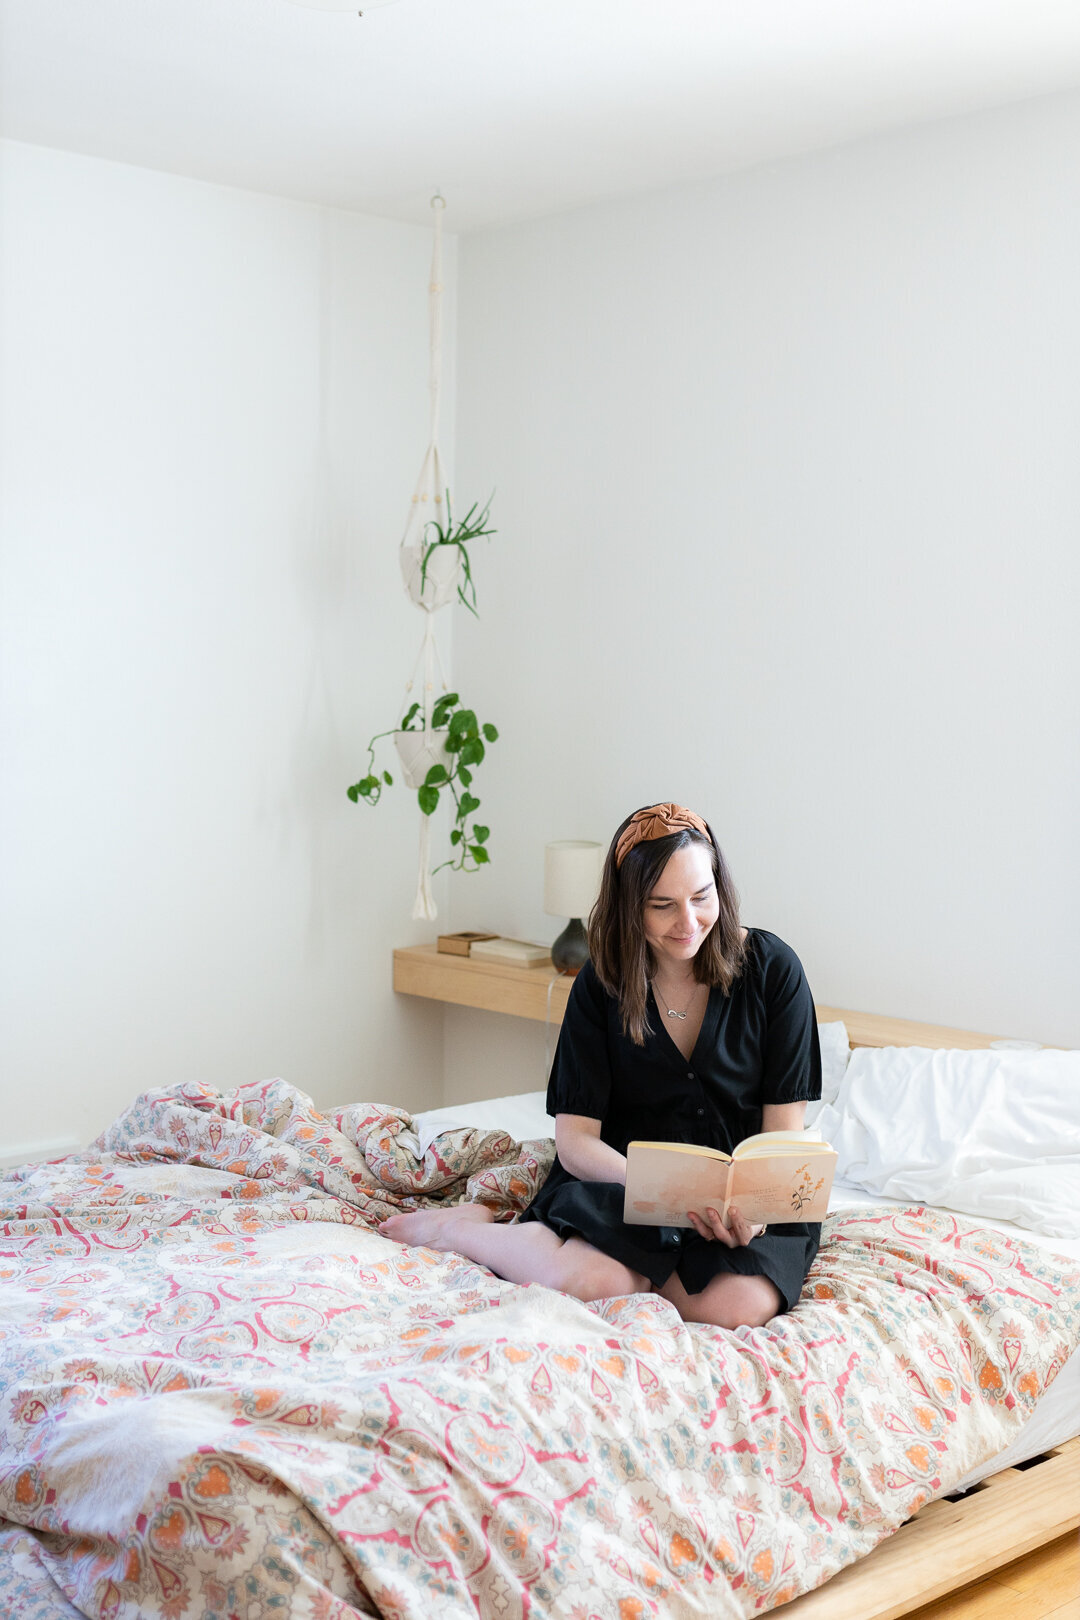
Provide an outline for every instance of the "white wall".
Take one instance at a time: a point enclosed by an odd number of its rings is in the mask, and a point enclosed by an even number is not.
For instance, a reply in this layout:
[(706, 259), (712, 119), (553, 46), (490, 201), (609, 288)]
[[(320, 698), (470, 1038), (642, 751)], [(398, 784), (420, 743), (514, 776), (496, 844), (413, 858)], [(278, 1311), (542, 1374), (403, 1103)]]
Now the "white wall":
[[(492, 828), (490, 872), (451, 888), (453, 924), (550, 939), (561, 925), (541, 913), (542, 848), (550, 837), (607, 837), (637, 804), (674, 797), (708, 814), (743, 891), (745, 919), (780, 933), (801, 953), (819, 1001), (1062, 1044), (1080, 1045), (1080, 890), (1076, 845), (1080, 813), (1079, 485), (1075, 450), (1080, 419), (1080, 98), (1069, 96), (940, 124), (722, 180), (465, 239), (461, 255), (458, 477), (461, 490), (497, 490), (498, 537), (483, 564), (481, 627), (458, 646), (456, 683), (504, 731), (480, 789)], [(535, 1077), (543, 1030), (457, 1013), (447, 1024), (446, 1097), (510, 1090)]]
[[(415, 881), (416, 809), (393, 795), (375, 812), (348, 803), (344, 789), (364, 769), (366, 737), (392, 723), (422, 630), (401, 591), (395, 550), (427, 435), (427, 292), (430, 232), (9, 143), (2, 154), (2, 648), (4, 665), (0, 1029), (0, 1157), (43, 1142), (89, 1139), (141, 1088), (193, 1078), (226, 1086), (279, 1073), (327, 1104), (356, 1098), (437, 1101), (443, 1037), (439, 1009), (393, 998), (388, 950), (431, 932), (408, 921)], [(455, 243), (447, 249), (451, 351)]]
[[(951, 122), (728, 179), (466, 239), (463, 246), (458, 498), (495, 494), (498, 537), (477, 556), (481, 622), (456, 618), (454, 682), (503, 732), (478, 783), (492, 832), (490, 873), (440, 882), (441, 923), (551, 939), (561, 925), (541, 911), (542, 844), (551, 837), (604, 837), (633, 805), (670, 794), (703, 809), (719, 827), (753, 920), (792, 939), (821, 1000), (1079, 1045), (1076, 833), (1080, 807), (1075, 439), (1080, 416), (1080, 326), (1074, 282), (1080, 236), (1080, 101), (1073, 96)], [(371, 814), (344, 799), (370, 731), (393, 714), (420, 632), (399, 590), (395, 547), (425, 435), (427, 232), (10, 143), (0, 149), (3, 765), (0, 835), (0, 1158), (38, 1142), (89, 1138), (140, 1088), (194, 1076), (225, 1085), (279, 1071), (327, 1104), (365, 1095), (416, 1103), (476, 1095), (542, 1083), (544, 1027), (393, 998), (388, 947), (434, 932), (410, 921), (417, 814), (401, 795)]]

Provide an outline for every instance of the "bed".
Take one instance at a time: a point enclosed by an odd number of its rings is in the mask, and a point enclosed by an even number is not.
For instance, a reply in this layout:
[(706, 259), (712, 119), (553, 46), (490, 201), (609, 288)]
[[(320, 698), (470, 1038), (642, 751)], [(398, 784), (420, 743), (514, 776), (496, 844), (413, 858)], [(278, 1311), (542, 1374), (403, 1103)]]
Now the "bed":
[[(545, 1175), (552, 1151), (541, 1099), (522, 1097), (418, 1116), (378, 1102), (325, 1113), (281, 1080), (218, 1091), (196, 1084), (145, 1093), (82, 1155), (12, 1173), (0, 1185), (0, 1614), (35, 1620), (83, 1615), (122, 1620), (227, 1620), (565, 1616), (570, 1620), (753, 1615), (784, 1606), (799, 1619), (894, 1616), (1080, 1520), (1080, 1229), (1069, 1235), (1080, 1171), (1080, 1053), (1043, 1063), (1049, 1080), (1025, 1079), (1011, 1112), (989, 1182), (952, 1165), (951, 1205), (896, 1194), (897, 1167), (874, 1159), (881, 1105), (907, 1087), (914, 1114), (945, 1091), (966, 1120), (972, 1085), (1011, 1086), (1035, 1054), (1000, 1054), (974, 1079), (954, 1052), (918, 1060), (884, 1044), (870, 1073), (855, 1014), (827, 1018), (835, 1083), (821, 1121), (860, 1180), (839, 1184), (820, 1252), (797, 1310), (760, 1330), (687, 1327), (654, 1295), (582, 1304), (544, 1289), (507, 1284), (460, 1258), (392, 1245), (373, 1229), (386, 1212), (425, 1201), (480, 1198), (511, 1219)], [(1016, 1221), (955, 1209), (967, 1197), (996, 1210), (1021, 1150), (1037, 1168)], [(941, 1172), (915, 1121), (905, 1142), (899, 1184), (932, 1189)], [(1060, 1107), (1045, 1154), (1027, 1141), (1049, 1105)], [(961, 1132), (961, 1149), (985, 1165), (987, 1152)], [(978, 1507), (1007, 1486), (1005, 1510)]]

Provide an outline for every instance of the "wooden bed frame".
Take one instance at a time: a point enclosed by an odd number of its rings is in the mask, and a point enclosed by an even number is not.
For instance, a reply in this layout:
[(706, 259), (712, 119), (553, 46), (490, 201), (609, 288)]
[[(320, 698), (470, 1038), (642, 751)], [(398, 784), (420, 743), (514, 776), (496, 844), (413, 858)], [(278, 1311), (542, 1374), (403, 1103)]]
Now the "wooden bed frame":
[[(801, 1620), (897, 1620), (965, 1587), (1080, 1527), (1080, 1439), (1079, 1435), (1022, 1464), (987, 1477), (962, 1496), (936, 1498), (872, 1552), (821, 1586), (783, 1606), (783, 1612)], [(942, 1048), (987, 1049), (997, 1037), (820, 1006), (819, 1021), (844, 1021), (851, 1046), (915, 1045)]]
[(783, 1606), (784, 1614), (798, 1615), (800, 1620), (895, 1620), (959, 1590), (1080, 1526), (1080, 1440), (1079, 1436), (1016, 1468), (1007, 1468), (983, 1480), (963, 1497), (935, 1499), (869, 1554), (820, 1587)]
[[(1080, 1435), (1023, 1464), (991, 1475), (961, 1498), (942, 1497), (930, 1503), (893, 1536), (819, 1588), (782, 1607), (798, 1620), (896, 1620), (967, 1586), (1080, 1527)], [(561, 1022), (572, 979), (554, 974), (550, 964), (526, 968), (438, 953), (434, 944), (397, 949), (394, 953), (394, 988), (399, 992), (545, 1022), (556, 1028)], [(843, 1021), (852, 1047), (916, 1046), (972, 1050), (989, 1048), (1000, 1036), (817, 1005), (820, 1022)]]

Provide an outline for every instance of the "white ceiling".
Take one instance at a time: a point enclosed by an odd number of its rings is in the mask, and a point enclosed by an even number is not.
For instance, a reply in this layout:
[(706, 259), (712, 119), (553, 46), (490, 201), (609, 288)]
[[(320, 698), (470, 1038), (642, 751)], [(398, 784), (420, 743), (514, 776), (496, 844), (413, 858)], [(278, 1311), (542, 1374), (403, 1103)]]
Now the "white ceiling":
[(878, 131), (1080, 86), (1080, 0), (395, 0), (363, 15), (303, 9), (287, 0), (0, 0), (0, 132), (12, 138), (404, 220), (428, 221), (431, 191), (440, 186), (448, 199), (447, 228), (474, 229), (718, 174)]

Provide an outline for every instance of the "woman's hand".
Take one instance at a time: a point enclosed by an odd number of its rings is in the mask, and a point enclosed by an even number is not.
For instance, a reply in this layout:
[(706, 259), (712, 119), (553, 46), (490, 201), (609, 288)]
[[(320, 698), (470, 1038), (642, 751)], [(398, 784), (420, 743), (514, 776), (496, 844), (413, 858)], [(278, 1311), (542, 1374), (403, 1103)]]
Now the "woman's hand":
[(701, 1213), (691, 1211), (687, 1213), (695, 1231), (704, 1238), (721, 1242), (731, 1248), (745, 1246), (765, 1230), (765, 1226), (760, 1224), (753, 1225), (743, 1220), (736, 1207), (732, 1205), (729, 1210), (730, 1228), (726, 1227), (718, 1210), (709, 1206)]
[[(737, 1208), (732, 1205), (729, 1209), (730, 1228), (726, 1228), (718, 1210), (710, 1207), (701, 1212), (688, 1212), (695, 1231), (704, 1238), (721, 1242), (731, 1248), (745, 1246), (767, 1229), (761, 1224), (752, 1225), (742, 1219)], [(765, 1104), (762, 1113), (762, 1131), (799, 1130), (804, 1126), (806, 1102), (790, 1104)]]

